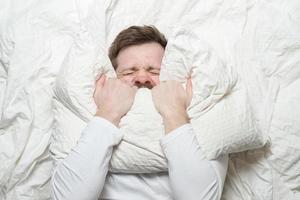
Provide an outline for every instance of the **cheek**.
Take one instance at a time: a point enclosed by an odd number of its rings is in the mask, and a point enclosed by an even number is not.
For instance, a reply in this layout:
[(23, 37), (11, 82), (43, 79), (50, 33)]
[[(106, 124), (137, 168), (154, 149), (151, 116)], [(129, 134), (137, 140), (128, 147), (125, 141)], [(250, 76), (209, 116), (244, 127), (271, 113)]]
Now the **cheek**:
[(152, 76), (152, 80), (155, 84), (155, 85), (159, 84), (159, 75), (154, 75), (156, 76)]
[(120, 80), (128, 84), (128, 85), (132, 85), (131, 84), (133, 80), (133, 76), (121, 76), (123, 77), (118, 77)]

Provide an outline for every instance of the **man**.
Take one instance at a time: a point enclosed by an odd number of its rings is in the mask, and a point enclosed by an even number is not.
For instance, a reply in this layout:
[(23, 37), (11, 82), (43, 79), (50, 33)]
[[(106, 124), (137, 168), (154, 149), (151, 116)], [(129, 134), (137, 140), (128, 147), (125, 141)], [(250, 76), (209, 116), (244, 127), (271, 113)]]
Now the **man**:
[[(110, 47), (109, 56), (117, 74), (117, 79), (108, 79), (104, 74), (97, 80), (94, 95), (94, 99), (98, 109), (94, 117), (84, 130), (78, 143), (64, 160), (58, 164), (53, 174), (52, 186), (53, 198), (61, 200), (66, 199), (91, 200), (98, 199), (141, 200), (150, 199), (159, 200), (176, 199), (183, 200), (220, 199), (227, 168), (227, 156), (223, 156), (213, 161), (207, 161), (198, 143), (193, 129), (190, 124), (186, 109), (190, 102), (192, 94), (192, 81), (187, 81), (186, 91), (177, 81), (158, 82), (161, 62), (167, 42), (165, 38), (154, 26), (132, 26), (120, 33)], [(133, 103), (136, 92), (140, 87), (146, 87), (152, 90), (153, 101), (157, 111), (162, 115), (166, 135), (161, 140), (161, 147), (168, 161), (168, 172), (148, 174), (120, 174), (107, 172), (113, 148), (121, 141), (122, 136), (118, 128), (119, 121), (130, 109)]]

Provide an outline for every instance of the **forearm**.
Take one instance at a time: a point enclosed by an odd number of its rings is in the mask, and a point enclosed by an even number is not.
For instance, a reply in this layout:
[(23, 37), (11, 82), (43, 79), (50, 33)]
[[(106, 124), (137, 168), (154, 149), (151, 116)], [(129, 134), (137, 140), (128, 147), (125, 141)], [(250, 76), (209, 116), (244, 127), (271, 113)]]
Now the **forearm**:
[(168, 161), (169, 173), (170, 182), (174, 199), (182, 200), (185, 199), (193, 200), (208, 199), (219, 199), (221, 194), (224, 181), (227, 169), (227, 156), (221, 157), (219, 159), (212, 161), (206, 159), (199, 145), (194, 132), (190, 124), (186, 124), (173, 131), (161, 140), (161, 144)]
[(122, 137), (117, 128), (107, 121), (98, 117), (92, 118), (92, 120), (84, 130), (81, 137), (76, 145), (65, 159), (58, 163), (52, 177), (52, 185), (53, 199), (58, 200), (69, 199), (92, 200), (97, 199), (101, 192), (105, 181), (106, 175), (108, 171), (108, 167), (114, 145), (118, 144)]

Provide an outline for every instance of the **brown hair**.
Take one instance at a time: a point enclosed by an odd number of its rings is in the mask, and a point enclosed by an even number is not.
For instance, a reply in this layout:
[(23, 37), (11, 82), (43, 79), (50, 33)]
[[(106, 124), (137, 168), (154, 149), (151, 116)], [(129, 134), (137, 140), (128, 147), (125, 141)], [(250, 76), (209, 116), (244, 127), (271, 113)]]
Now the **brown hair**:
[(132, 26), (120, 32), (115, 39), (111, 45), (109, 49), (109, 57), (111, 61), (114, 68), (115, 69), (116, 69), (118, 65), (116, 59), (120, 51), (125, 48), (134, 45), (138, 45), (153, 42), (159, 43), (163, 48), (165, 48), (167, 44), (167, 40), (164, 35), (160, 32), (159, 33), (158, 29), (153, 26)]

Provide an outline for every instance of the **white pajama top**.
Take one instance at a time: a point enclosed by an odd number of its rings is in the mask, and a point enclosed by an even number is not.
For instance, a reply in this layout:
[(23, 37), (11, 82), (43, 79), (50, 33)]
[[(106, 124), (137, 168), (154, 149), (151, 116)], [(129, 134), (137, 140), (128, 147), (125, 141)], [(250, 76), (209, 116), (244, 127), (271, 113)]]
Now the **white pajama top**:
[(228, 156), (224, 155), (215, 160), (207, 160), (202, 151), (191, 124), (186, 124), (174, 130), (160, 140), (160, 144), (168, 162), (168, 172), (144, 174), (134, 174), (112, 173), (108, 171), (108, 167), (113, 149), (122, 139), (122, 135), (117, 127), (105, 119), (98, 117), (94, 117), (83, 131), (82, 135), (77, 144), (72, 150), (66, 158), (58, 162), (52, 176), (52, 196), (54, 200), (115, 200), (219, 200), (221, 196), (223, 186), (227, 169), (228, 160)]

